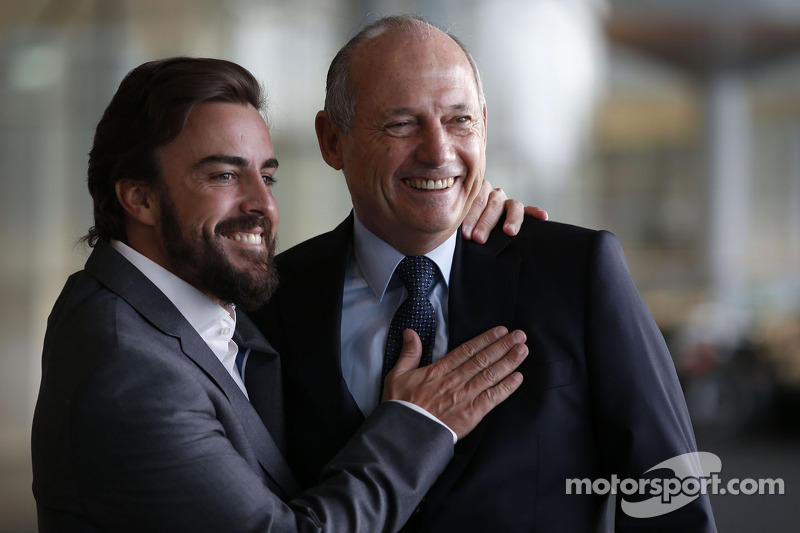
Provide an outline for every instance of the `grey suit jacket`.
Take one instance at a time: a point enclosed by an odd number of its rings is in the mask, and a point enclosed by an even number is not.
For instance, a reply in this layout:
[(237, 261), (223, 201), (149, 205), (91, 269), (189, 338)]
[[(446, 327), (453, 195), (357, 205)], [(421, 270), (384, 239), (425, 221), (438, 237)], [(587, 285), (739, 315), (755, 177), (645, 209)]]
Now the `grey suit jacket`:
[[(42, 378), (32, 432), (33, 489), (37, 502), (40, 531), (376, 531), (399, 529), (453, 454), (452, 437), (442, 426), (395, 402), (383, 405), (325, 470), (322, 483), (303, 493), (261, 418), (207, 345), (166, 297), (146, 277), (105, 242), (99, 242), (82, 271), (69, 278), (50, 315), (44, 344)], [(271, 422), (281, 424), (280, 358), (242, 313), (237, 319), (237, 340), (254, 350), (250, 356), (256, 363), (247, 369), (273, 393), (256, 395)]]

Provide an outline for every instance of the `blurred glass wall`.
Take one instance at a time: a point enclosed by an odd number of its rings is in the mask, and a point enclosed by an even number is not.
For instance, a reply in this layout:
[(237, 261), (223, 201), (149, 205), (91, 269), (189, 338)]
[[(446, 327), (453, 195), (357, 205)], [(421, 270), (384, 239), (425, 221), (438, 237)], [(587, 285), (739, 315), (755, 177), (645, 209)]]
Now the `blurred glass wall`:
[(34, 531), (34, 506), (30, 492), (29, 429), (39, 381), (40, 352), (47, 314), (67, 276), (81, 267), (89, 252), (75, 243), (91, 224), (91, 205), (85, 186), (86, 161), (95, 125), (124, 74), (143, 61), (173, 55), (214, 56), (239, 62), (254, 72), (268, 89), (270, 123), (280, 167), (276, 192), (281, 207), (280, 248), (284, 248), (333, 227), (348, 213), (350, 204), (343, 178), (321, 162), (313, 129), (314, 114), (322, 106), (326, 68), (338, 48), (363, 24), (379, 15), (414, 11), (455, 32), (471, 49), (483, 74), (489, 109), (488, 179), (525, 203), (546, 207), (554, 220), (613, 230), (624, 244), (633, 277), (667, 338), (683, 380), (701, 443), (743, 442), (757, 430), (784, 433), (795, 427), (800, 387), (800, 5), (787, 1), (581, 0), (360, 0), (13, 0), (0, 4), (0, 314), (0, 518), (0, 531)]

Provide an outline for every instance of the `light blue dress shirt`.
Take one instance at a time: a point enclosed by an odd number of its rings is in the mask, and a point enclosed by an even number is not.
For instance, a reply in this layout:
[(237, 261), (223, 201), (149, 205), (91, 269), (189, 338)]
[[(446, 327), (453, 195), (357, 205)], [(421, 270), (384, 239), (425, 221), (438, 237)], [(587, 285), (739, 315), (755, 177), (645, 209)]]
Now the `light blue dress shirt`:
[[(406, 297), (406, 289), (393, 271), (405, 256), (367, 229), (355, 215), (354, 220), (354, 245), (349, 252), (344, 283), (341, 334), (342, 373), (349, 390), (364, 415), (368, 416), (378, 404), (384, 352), (387, 335), (394, 313)], [(436, 263), (439, 271), (428, 295), (436, 313), (436, 335), (433, 350), (433, 361), (437, 360), (447, 353), (448, 285), (456, 241), (455, 233), (436, 249), (425, 255)]]

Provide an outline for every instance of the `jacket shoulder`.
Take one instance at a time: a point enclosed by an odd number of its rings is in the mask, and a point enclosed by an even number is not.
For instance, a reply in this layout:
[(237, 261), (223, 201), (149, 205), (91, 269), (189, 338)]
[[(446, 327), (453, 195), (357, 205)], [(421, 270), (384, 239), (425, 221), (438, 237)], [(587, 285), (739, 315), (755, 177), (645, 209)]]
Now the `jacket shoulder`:
[(526, 216), (519, 233), (514, 237), (509, 237), (498, 231), (493, 232), (492, 238), (498, 242), (507, 241), (505, 252), (516, 253), (523, 255), (535, 254), (538, 259), (556, 258), (566, 255), (573, 258), (577, 254), (587, 254), (597, 243), (609, 238), (616, 240), (611, 233), (603, 230), (597, 230), (565, 223), (552, 221), (544, 221)]
[(281, 278), (295, 273), (302, 274), (321, 268), (328, 268), (331, 263), (344, 258), (349, 245), (352, 239), (352, 215), (341, 223), (334, 229), (306, 240), (282, 252), (276, 256), (276, 262)]
[(332, 245), (335, 236), (334, 231), (330, 231), (311, 238), (293, 246), (277, 255), (276, 258), (279, 267), (288, 265), (301, 264), (312, 258), (335, 249)]
[(568, 239), (574, 242), (587, 241), (592, 239), (600, 231), (593, 229), (567, 223), (554, 221), (543, 221), (526, 215), (517, 238), (524, 240), (538, 239), (545, 242), (551, 240)]

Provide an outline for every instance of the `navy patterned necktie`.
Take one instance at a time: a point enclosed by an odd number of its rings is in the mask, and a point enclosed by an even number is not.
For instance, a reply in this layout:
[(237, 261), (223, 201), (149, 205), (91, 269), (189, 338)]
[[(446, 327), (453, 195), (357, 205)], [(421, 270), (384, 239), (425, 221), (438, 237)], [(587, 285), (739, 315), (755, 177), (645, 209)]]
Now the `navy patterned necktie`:
[(436, 265), (428, 258), (424, 256), (409, 256), (404, 258), (394, 271), (404, 284), (407, 292), (407, 297), (397, 310), (390, 326), (384, 357), (380, 394), (382, 398), (383, 382), (386, 375), (394, 366), (399, 356), (402, 346), (402, 332), (406, 329), (412, 329), (419, 334), (422, 344), (422, 355), (420, 366), (424, 366), (431, 363), (436, 327), (436, 318), (434, 309), (428, 298), (428, 292), (434, 280), (436, 272)]

